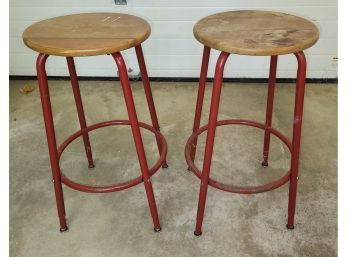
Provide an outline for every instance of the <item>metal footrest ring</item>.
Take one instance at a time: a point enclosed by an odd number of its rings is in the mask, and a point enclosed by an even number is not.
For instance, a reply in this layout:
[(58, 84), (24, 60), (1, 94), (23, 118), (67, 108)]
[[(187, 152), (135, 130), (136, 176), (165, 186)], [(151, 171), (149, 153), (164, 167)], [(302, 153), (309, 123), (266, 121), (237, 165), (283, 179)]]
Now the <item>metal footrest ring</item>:
[[(124, 182), (117, 184), (101, 186), (94, 186), (82, 184), (76, 182), (71, 180), (64, 175), (61, 170), (61, 178), (62, 182), (69, 187), (79, 191), (87, 192), (92, 193), (105, 193), (118, 191), (135, 186), (143, 181), (142, 175), (134, 179)], [(63, 152), (69, 144), (79, 137), (84, 133), (104, 127), (118, 125), (130, 125), (130, 122), (127, 120), (114, 120), (112, 121), (107, 121), (99, 123), (89, 126), (82, 130), (77, 131), (66, 139), (58, 148), (58, 158), (59, 160)], [(165, 139), (161, 133), (151, 126), (145, 123), (139, 122), (139, 126), (152, 132), (160, 139), (162, 147), (162, 151), (159, 159), (153, 167), (149, 171), (149, 175), (150, 177), (161, 167), (165, 160), (167, 153), (167, 145)]]
[[(291, 171), (290, 170), (279, 179), (275, 181), (269, 183), (265, 185), (257, 186), (244, 187), (231, 185), (227, 185), (219, 182), (209, 177), (209, 185), (218, 189), (229, 192), (243, 194), (251, 194), (260, 193), (272, 190), (277, 188), (281, 186), (290, 180), (290, 175)], [(217, 122), (217, 126), (230, 125), (240, 125), (249, 126), (262, 129), (267, 130), (272, 134), (279, 138), (288, 148), (291, 154), (292, 150), (292, 146), (291, 143), (287, 137), (280, 132), (271, 127), (266, 127), (265, 125), (258, 122), (246, 120), (222, 120)], [(191, 148), (195, 139), (202, 133), (208, 129), (208, 124), (199, 129), (189, 137), (185, 147), (185, 158), (188, 165), (190, 169), (197, 177), (201, 179), (202, 171), (198, 169), (194, 163), (191, 159), (190, 154)]]

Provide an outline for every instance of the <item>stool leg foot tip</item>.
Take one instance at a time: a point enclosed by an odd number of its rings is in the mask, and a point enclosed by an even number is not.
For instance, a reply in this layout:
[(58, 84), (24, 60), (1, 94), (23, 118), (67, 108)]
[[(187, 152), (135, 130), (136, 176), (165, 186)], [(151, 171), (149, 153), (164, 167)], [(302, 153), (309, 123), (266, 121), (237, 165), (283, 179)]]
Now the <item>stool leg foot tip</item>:
[(156, 232), (160, 232), (161, 231), (161, 227), (157, 228), (154, 228), (155, 233)]
[(286, 225), (287, 229), (292, 230), (294, 229), (294, 225), (290, 225), (288, 224)]
[(263, 167), (268, 167), (268, 161), (263, 161), (262, 164)]
[(89, 163), (88, 168), (91, 169), (95, 168), (95, 165), (94, 164), (90, 164)]
[(67, 226), (63, 228), (60, 228), (60, 232), (62, 233), (68, 231), (68, 227)]
[(202, 234), (202, 232), (200, 231), (194, 231), (194, 235), (197, 237), (201, 236)]
[(169, 167), (167, 163), (166, 163), (162, 165), (162, 169), (163, 168), (165, 169)]

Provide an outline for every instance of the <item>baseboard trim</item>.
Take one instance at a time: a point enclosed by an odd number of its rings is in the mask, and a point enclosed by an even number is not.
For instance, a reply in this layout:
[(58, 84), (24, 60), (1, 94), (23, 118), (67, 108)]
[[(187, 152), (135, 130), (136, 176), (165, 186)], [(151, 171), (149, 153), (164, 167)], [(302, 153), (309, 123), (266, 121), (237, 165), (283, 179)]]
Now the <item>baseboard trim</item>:
[[(200, 78), (192, 77), (150, 77), (150, 81), (169, 82), (198, 82)], [(252, 83), (267, 83), (269, 79), (265, 78), (224, 78), (224, 82)], [(119, 81), (119, 77), (100, 77), (78, 76), (79, 80), (84, 81)], [(339, 78), (325, 78), (327, 79), (319, 78), (307, 78), (306, 81), (308, 83), (319, 83), (323, 84), (328, 83), (337, 83)], [(10, 75), (8, 80), (37, 80), (37, 76)], [(277, 83), (294, 83), (296, 80), (293, 78), (277, 78)], [(69, 80), (69, 76), (48, 76), (48, 80)], [(207, 78), (207, 81), (210, 82), (214, 79), (211, 78)]]

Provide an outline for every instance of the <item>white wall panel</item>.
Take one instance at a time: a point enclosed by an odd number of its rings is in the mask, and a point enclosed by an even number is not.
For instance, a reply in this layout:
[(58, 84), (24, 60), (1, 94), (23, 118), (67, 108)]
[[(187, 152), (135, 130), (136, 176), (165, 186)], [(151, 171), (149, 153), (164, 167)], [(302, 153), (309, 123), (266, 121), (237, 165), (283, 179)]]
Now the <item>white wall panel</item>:
[[(192, 28), (196, 21), (212, 13), (238, 9), (262, 9), (289, 12), (310, 19), (318, 25), (321, 35), (320, 39), (314, 47), (306, 51), (308, 58), (308, 78), (337, 78), (337, 66), (335, 58), (337, 54), (337, 2), (328, 0), (298, 0), (288, 1), (266, 0), (259, 1), (245, 0), (217, 0), (213, 1), (195, 0), (178, 0), (174, 1), (148, 0), (128, 0), (128, 6), (115, 6), (112, 0), (61, 0), (57, 1), (39, 0), (10, 0), (10, 75), (35, 75), (35, 62), (36, 54), (24, 45), (21, 38), (23, 30), (29, 25), (40, 20), (61, 15), (84, 12), (119, 12), (135, 14), (148, 20), (152, 28), (152, 33), (149, 39), (144, 44), (144, 52), (150, 76), (157, 77), (198, 77), (201, 60), (202, 45), (195, 40), (192, 33)], [(269, 59), (262, 57), (232, 56), (225, 73), (225, 77), (247, 77), (252, 78), (267, 77)], [(110, 57), (104, 57), (76, 58), (79, 76), (116, 76), (115, 65)], [(296, 73), (296, 59), (292, 56), (282, 56), (279, 61), (278, 77), (293, 77)], [(64, 57), (50, 58), (47, 64), (48, 75), (58, 76), (67, 74)], [(128, 65), (134, 70), (134, 74), (138, 73), (134, 51), (126, 51), (124, 55)], [(215, 62), (217, 58), (218, 52), (213, 50), (208, 74), (212, 76)]]

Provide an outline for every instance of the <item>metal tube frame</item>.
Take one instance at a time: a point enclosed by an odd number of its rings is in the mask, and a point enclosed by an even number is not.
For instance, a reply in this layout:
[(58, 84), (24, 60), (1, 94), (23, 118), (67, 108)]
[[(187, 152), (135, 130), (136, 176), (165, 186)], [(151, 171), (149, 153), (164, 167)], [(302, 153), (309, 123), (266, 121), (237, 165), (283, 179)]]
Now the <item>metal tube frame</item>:
[(278, 56), (271, 56), (270, 63), (270, 68), (268, 86), (267, 106), (266, 110), (266, 114), (265, 127), (266, 127), (264, 135), (263, 157), (263, 159), (262, 166), (268, 167), (268, 161), (270, 142), (270, 133), (268, 128), (271, 127), (272, 123), (272, 119), (273, 105), (275, 86), (276, 80), (276, 73)]
[(222, 84), (224, 67), (227, 60), (230, 54), (229, 53), (221, 52), (216, 64), (212, 94), (211, 101), (209, 118), (206, 142), (203, 165), (202, 175), (199, 196), (198, 208), (197, 213), (196, 224), (196, 228), (194, 232), (195, 235), (198, 236), (202, 234), (201, 230), (205, 208), (209, 177), (212, 157), (215, 134), (217, 123), (218, 111), (220, 99)]
[[(204, 98), (207, 75), (209, 63), (210, 53), (211, 48), (206, 46), (204, 46), (202, 62), (201, 69), (197, 98), (195, 114), (194, 122), (193, 127), (193, 133), (194, 133), (199, 129), (203, 104)], [(195, 159), (197, 142), (197, 138), (193, 141), (190, 153), (191, 159), (194, 162)], [(190, 167), (187, 169), (190, 170)]]
[[(135, 46), (135, 49), (138, 62), (140, 70), (142, 80), (145, 93), (147, 101), (151, 119), (153, 127), (158, 131), (160, 132), (160, 128), (157, 116), (152, 94), (145, 62), (143, 53), (141, 45), (137, 45), (139, 46)], [(159, 153), (160, 155), (162, 151), (161, 142), (160, 138), (156, 135), (156, 140), (158, 148)], [(165, 160), (162, 166), (164, 168), (169, 168)]]
[(54, 185), (55, 195), (58, 214), (60, 225), (60, 231), (63, 232), (69, 229), (66, 223), (64, 199), (60, 172), (58, 156), (56, 139), (51, 105), (46, 71), (45, 70), (45, 65), (48, 55), (40, 53), (38, 56), (36, 65), (38, 81), (39, 88), (41, 100), (46, 133), (49, 152), (50, 161), (52, 173), (52, 181)]
[(295, 54), (298, 64), (295, 100), (294, 112), (293, 129), (292, 144), (291, 167), (291, 172), (289, 190), (288, 215), (287, 229), (294, 229), (294, 220), (296, 204), (297, 189), (297, 185), (299, 168), (299, 161), (301, 138), (301, 134), (303, 111), (304, 99), (305, 91), (306, 69), (306, 59), (305, 55), (302, 51)]
[[(294, 219), (296, 203), (297, 186), (301, 135), (301, 130), (305, 87), (306, 71), (306, 59), (303, 52), (294, 53), (298, 62), (298, 67), (296, 85), (296, 91), (294, 112), (293, 135), (291, 141), (278, 131), (271, 127), (277, 62), (278, 56), (271, 56), (267, 103), (266, 117), (265, 126), (257, 122), (242, 120), (234, 120), (218, 121), (218, 111), (222, 86), (224, 66), (230, 54), (229, 53), (221, 52), (216, 64), (213, 88), (211, 99), (209, 119), (208, 124), (200, 128), (199, 127), (201, 116), (210, 48), (206, 46), (204, 47), (200, 81), (197, 99), (193, 133), (187, 142), (185, 150), (185, 157), (190, 169), (201, 179), (195, 231), (194, 234), (199, 237), (202, 233), (202, 226), (206, 201), (208, 185), (226, 191), (236, 193), (247, 194), (260, 193), (275, 189), (289, 181), (290, 181), (289, 190), (288, 215), (287, 229), (294, 229)], [(289, 172), (284, 175), (281, 179), (263, 186), (253, 187), (248, 187), (228, 186), (209, 178), (211, 163), (213, 152), (215, 132), (217, 126), (225, 125), (238, 124), (260, 128), (265, 130), (264, 138), (263, 157), (263, 161), (262, 165), (267, 166), (269, 150), (270, 134), (274, 134), (287, 145), (291, 153), (291, 164)], [(194, 161), (196, 149), (197, 136), (207, 129), (207, 136), (206, 140), (202, 172), (194, 165)]]
[[(66, 216), (62, 186), (63, 182), (72, 189), (93, 193), (104, 193), (122, 190), (136, 185), (143, 181), (145, 187), (148, 203), (154, 226), (155, 231), (161, 230), (154, 194), (150, 177), (157, 171), (160, 166), (167, 167), (166, 161), (167, 147), (164, 137), (160, 134), (158, 121), (144, 59), (141, 45), (135, 46), (140, 69), (153, 127), (138, 121), (132, 93), (125, 63), (122, 56), (119, 52), (111, 54), (116, 64), (119, 71), (120, 80), (126, 104), (129, 120), (121, 120), (109, 121), (87, 126), (84, 113), (73, 57), (66, 57), (67, 61), (81, 130), (75, 133), (65, 140), (61, 146), (57, 148), (53, 118), (46, 72), (45, 66), (48, 55), (41, 53), (38, 56), (36, 65), (39, 88), (41, 100), (46, 133), (54, 187), (58, 214), (61, 232), (68, 230), (65, 216)], [(141, 176), (126, 182), (114, 185), (97, 187), (79, 184), (69, 179), (62, 174), (59, 165), (59, 160), (62, 153), (67, 146), (75, 139), (81, 135), (83, 139), (88, 162), (90, 168), (94, 166), (88, 134), (89, 131), (111, 125), (130, 125), (132, 132), (141, 171)], [(154, 133), (156, 137), (160, 158), (153, 168), (149, 169), (140, 130), (140, 126)]]
[(124, 96), (126, 102), (126, 106), (131, 126), (133, 136), (139, 161), (141, 171), (144, 183), (146, 193), (150, 210), (154, 225), (154, 231), (160, 231), (161, 229), (160, 223), (159, 221), (155, 199), (153, 191), (152, 185), (149, 174), (149, 170), (146, 157), (138, 121), (131, 89), (130, 85), (127, 71), (125, 63), (121, 54), (119, 53), (113, 53), (112, 55), (118, 67), (121, 84)]
[[(80, 92), (76, 70), (73, 57), (66, 57), (67, 61), (67, 64), (70, 76), (71, 83), (75, 102), (76, 106), (81, 130), (85, 129), (87, 127), (85, 117), (82, 101), (81, 97)], [(86, 154), (88, 162), (88, 167), (91, 168), (95, 168), (94, 164), (92, 154), (88, 132), (82, 134)]]

